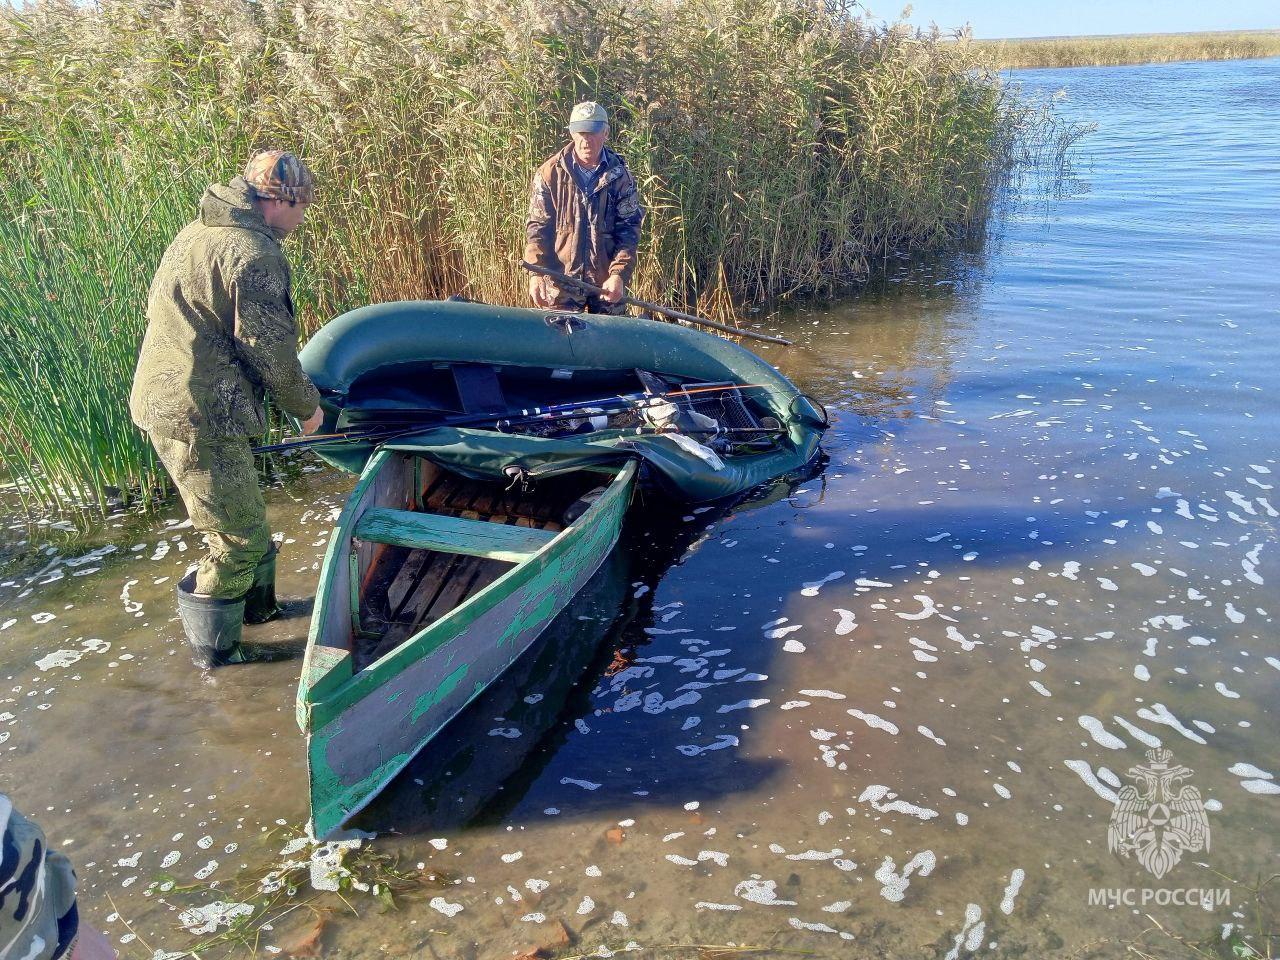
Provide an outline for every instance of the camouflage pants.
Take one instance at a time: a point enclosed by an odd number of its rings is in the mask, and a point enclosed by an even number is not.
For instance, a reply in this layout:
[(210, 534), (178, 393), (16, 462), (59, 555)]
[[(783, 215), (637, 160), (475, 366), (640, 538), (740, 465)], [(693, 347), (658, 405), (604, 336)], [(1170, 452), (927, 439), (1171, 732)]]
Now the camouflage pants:
[(175, 484), (195, 529), (204, 536), (208, 553), (200, 562), (195, 583), (195, 592), (222, 599), (234, 599), (244, 595), (252, 585), (256, 566), (270, 548), (270, 532), (266, 522), (265, 505), (249, 443), (246, 439), (196, 441), (192, 442), (149, 435), (161, 461)]

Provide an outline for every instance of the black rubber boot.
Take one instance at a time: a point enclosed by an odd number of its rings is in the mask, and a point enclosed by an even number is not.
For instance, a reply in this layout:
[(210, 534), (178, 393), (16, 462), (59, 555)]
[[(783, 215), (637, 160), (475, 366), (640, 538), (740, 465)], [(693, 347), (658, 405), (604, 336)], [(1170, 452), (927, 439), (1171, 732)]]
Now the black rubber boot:
[(273, 540), (267, 553), (256, 567), (253, 583), (245, 597), (243, 622), (252, 625), (265, 623), (278, 617), (282, 612), (282, 608), (277, 601), (275, 591), (276, 565), (278, 548)]
[(178, 607), (185, 634), (197, 666), (212, 667), (244, 662), (255, 658), (247, 655), (240, 643), (245, 604), (245, 598), (225, 599), (194, 595), (196, 571), (191, 571), (179, 581), (176, 590)]

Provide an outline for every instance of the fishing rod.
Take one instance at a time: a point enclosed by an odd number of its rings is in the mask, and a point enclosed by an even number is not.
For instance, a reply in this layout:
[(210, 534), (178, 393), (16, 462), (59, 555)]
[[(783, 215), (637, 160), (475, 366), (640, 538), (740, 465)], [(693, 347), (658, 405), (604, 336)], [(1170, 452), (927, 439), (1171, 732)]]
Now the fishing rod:
[[(440, 427), (462, 427), (492, 424), (500, 433), (513, 427), (572, 418), (588, 409), (596, 411), (596, 415), (605, 415), (653, 406), (686, 396), (715, 392), (761, 388), (764, 384), (733, 384), (726, 382), (688, 385), (662, 394), (644, 393), (622, 394), (597, 399), (521, 409), (510, 411), (514, 416), (504, 418), (493, 413), (463, 414), (432, 420), (414, 417), (407, 423), (392, 426), (374, 427), (365, 430), (306, 436), (278, 443), (253, 447), (253, 453), (271, 453), (338, 443), (377, 440), (385, 441), (429, 429)], [(422, 414), (423, 410), (396, 408), (364, 408), (369, 412), (393, 415), (398, 412)], [(369, 423), (385, 423), (385, 419), (370, 418)]]
[[(653, 303), (624, 295), (620, 302), (685, 322), (712, 328), (738, 336), (786, 346), (794, 346), (793, 342), (784, 338), (757, 333), (740, 328), (708, 320), (697, 316)], [(548, 268), (522, 260), (519, 265), (530, 272), (552, 279), (558, 284), (596, 296), (604, 296), (605, 292), (602, 288), (585, 281)]]
[[(663, 400), (696, 394), (763, 387), (763, 384), (736, 384), (730, 381), (685, 384), (660, 394), (646, 392), (642, 393), (620, 394), (598, 399), (571, 402), (509, 411), (512, 415), (507, 420), (540, 416), (553, 412), (566, 412), (595, 406), (640, 403), (644, 401)], [(432, 415), (441, 412), (434, 408), (367, 407), (344, 411), (348, 423), (401, 421), (430, 422), (440, 426), (457, 426), (496, 421), (503, 422), (494, 411), (457, 415), (436, 419)]]

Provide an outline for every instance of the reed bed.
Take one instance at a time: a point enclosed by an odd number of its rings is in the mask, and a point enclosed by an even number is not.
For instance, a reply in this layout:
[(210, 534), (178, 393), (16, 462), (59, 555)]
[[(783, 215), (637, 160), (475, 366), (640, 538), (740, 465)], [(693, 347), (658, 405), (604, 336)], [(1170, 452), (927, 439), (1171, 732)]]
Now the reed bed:
[(1192, 61), (1248, 59), (1280, 56), (1280, 30), (1171, 34), (1092, 36), (986, 41), (975, 42), (975, 46), (997, 69), (1120, 65)]
[(99, 509), (150, 493), (161, 478), (144, 438), (129, 423), (125, 402), (144, 319), (145, 290), (164, 246), (194, 212), (203, 185), (233, 176), (253, 149), (278, 145), (297, 150), (317, 172), (321, 196), (292, 252), (297, 297), (307, 330), (342, 311), (367, 302), (460, 294), (492, 302), (522, 303), (526, 280), (513, 265), (522, 249), (529, 179), (537, 163), (564, 142), (563, 121), (574, 101), (591, 98), (607, 103), (614, 118), (614, 144), (636, 173), (649, 211), (636, 279), (638, 295), (724, 317), (749, 302), (833, 291), (859, 279), (891, 252), (934, 250), (982, 228), (999, 184), (1045, 116), (1003, 88), (971, 45), (897, 26), (877, 29), (834, 0), (503, 0), (209, 0), (155, 4), (145, 0), (41, 0), (0, 11), (0, 350), (0, 455), (33, 513), (79, 504)]

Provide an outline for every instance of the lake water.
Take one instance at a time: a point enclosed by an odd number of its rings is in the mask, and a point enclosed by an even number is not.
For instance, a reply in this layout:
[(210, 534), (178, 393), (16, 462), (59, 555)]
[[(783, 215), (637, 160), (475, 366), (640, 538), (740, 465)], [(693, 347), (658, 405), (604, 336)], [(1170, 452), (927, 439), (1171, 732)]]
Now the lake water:
[[(1098, 125), (1060, 193), (1030, 185), (980, 252), (900, 269), (862, 297), (834, 308), (797, 311), (776, 324), (800, 345), (762, 352), (834, 413), (821, 470), (731, 510), (677, 514), (650, 538), (640, 526), (550, 638), (357, 822), (405, 878), (397, 911), (382, 913), (371, 892), (280, 897), (271, 917), (307, 900), (254, 935), (264, 957), (291, 946), (333, 957), (505, 957), (543, 944), (573, 955), (746, 956), (802, 951), (820, 957), (1073, 957), (1225, 955), (1277, 925), (1256, 888), (1277, 871), (1280, 801), (1277, 489), (1280, 478), (1280, 60), (1026, 72), (1028, 89), (1065, 91), (1062, 114)], [(188, 667), (170, 593), (197, 546), (173, 513), (168, 522), (107, 530), (114, 552), (50, 558), (41, 575), (0, 584), (0, 783), (78, 865), (85, 913), (130, 957), (190, 948), (179, 914), (213, 903), (261, 902), (249, 892), (282, 859), (307, 860), (308, 848), (281, 854), (307, 815), (302, 743), (292, 717), (296, 663), (223, 670), (204, 682)], [(287, 537), (282, 592), (310, 595), (329, 528), (351, 479), (318, 471), (271, 493), (271, 514)], [(1108, 827), (1129, 783), (1139, 796), (1168, 785), (1167, 810), (1185, 843), (1109, 852)], [(768, 948), (761, 954), (715, 953), (731, 944)], [(368, 848), (353, 868), (371, 877)], [(301, 635), (302, 619), (273, 629)]]

